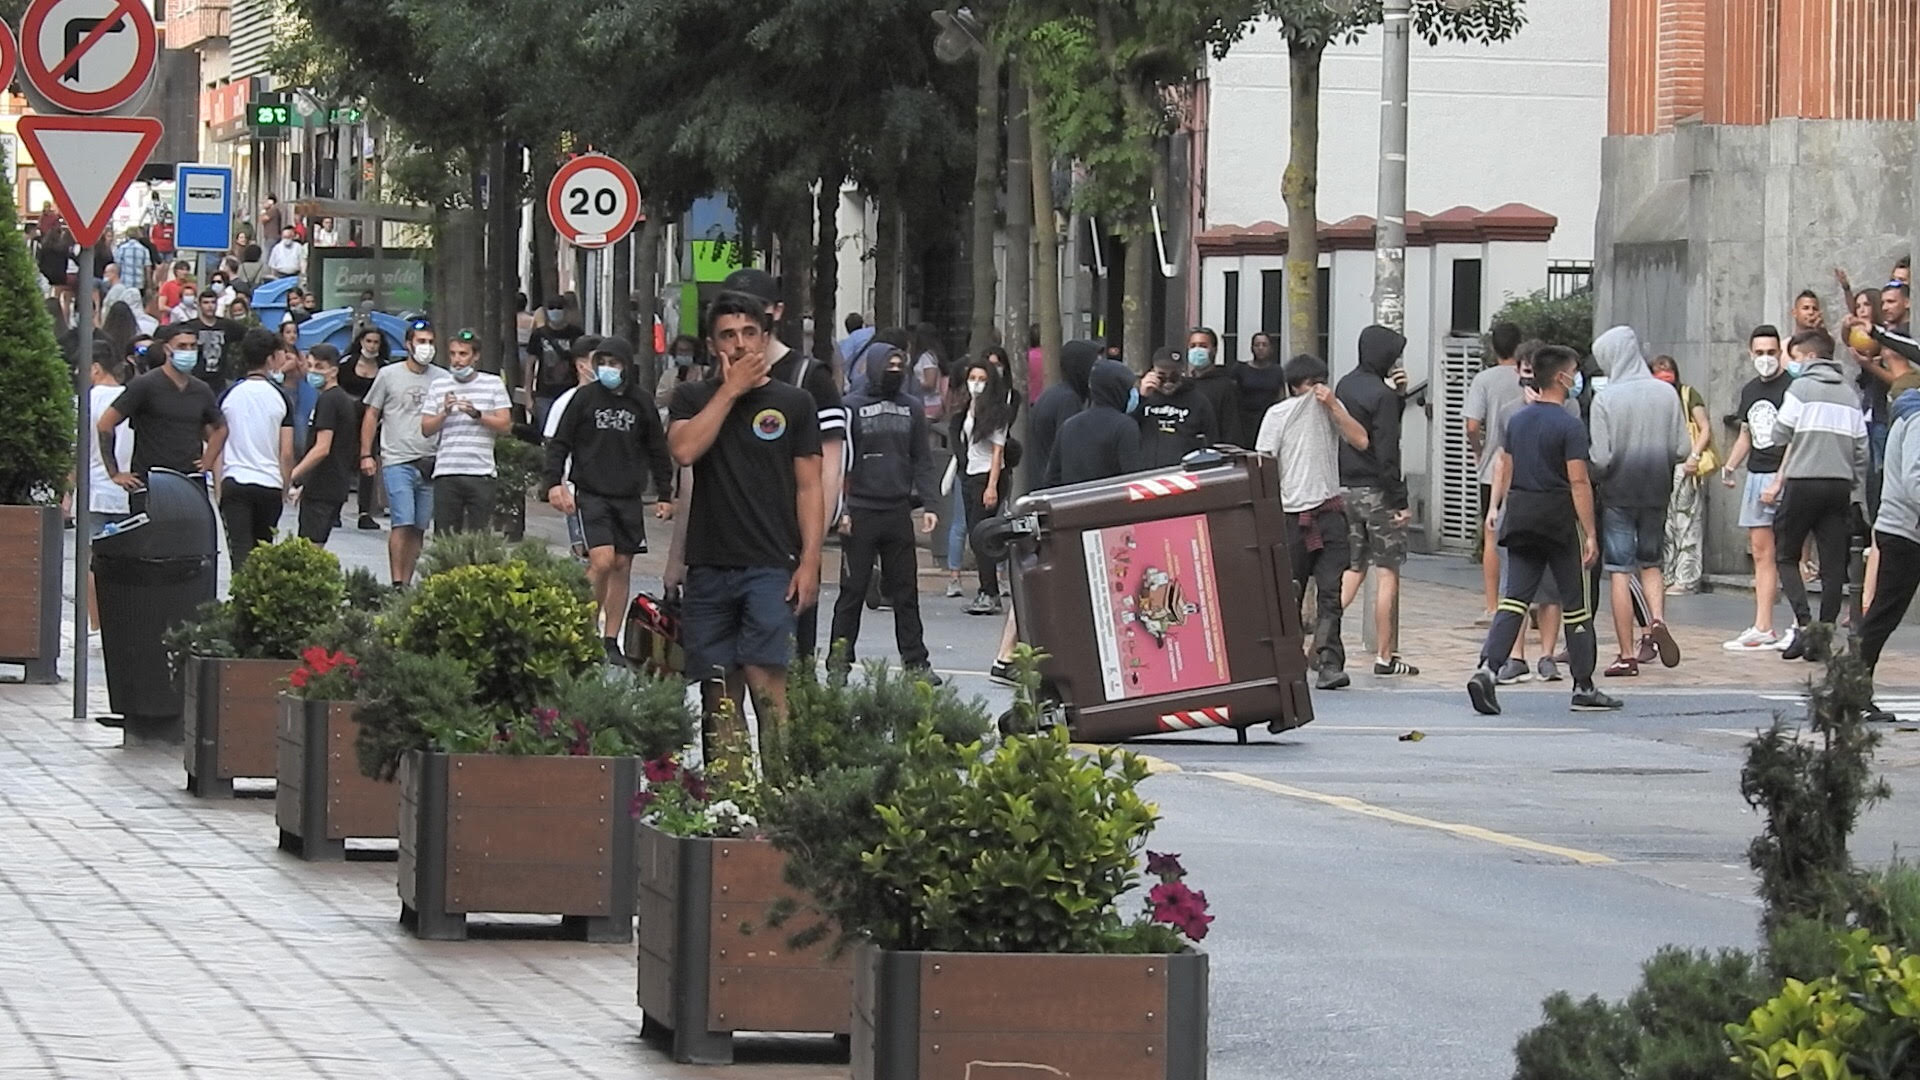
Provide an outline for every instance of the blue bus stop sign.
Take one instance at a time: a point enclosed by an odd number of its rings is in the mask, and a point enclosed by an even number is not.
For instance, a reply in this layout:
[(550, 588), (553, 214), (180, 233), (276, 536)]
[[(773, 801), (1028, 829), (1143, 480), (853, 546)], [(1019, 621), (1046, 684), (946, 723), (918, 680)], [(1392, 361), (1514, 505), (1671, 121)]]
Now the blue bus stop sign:
[(203, 164), (178, 164), (176, 169), (175, 223), (176, 227), (175, 247), (182, 250), (225, 251), (232, 245), (234, 206), (233, 172), (231, 166)]

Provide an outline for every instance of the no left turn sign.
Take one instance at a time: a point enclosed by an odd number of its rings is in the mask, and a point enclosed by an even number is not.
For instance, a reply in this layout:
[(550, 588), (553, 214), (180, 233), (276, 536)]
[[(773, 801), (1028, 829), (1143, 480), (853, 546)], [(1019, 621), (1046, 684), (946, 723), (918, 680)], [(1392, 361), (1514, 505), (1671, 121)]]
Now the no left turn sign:
[(59, 109), (77, 113), (105, 113), (126, 103), (146, 86), (154, 71), (158, 47), (157, 30), (146, 0), (32, 0), (20, 21), (19, 64), (31, 88)]
[(550, 218), (558, 233), (576, 248), (600, 248), (616, 243), (630, 231), (640, 217), (640, 193), (634, 177), (623, 164), (603, 154), (590, 153), (576, 156), (561, 166), (550, 186), (547, 199)]

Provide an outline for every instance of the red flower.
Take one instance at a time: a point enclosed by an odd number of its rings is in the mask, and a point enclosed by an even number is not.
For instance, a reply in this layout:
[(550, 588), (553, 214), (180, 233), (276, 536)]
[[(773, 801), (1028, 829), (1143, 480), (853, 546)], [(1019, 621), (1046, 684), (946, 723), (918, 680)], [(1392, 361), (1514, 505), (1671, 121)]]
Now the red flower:
[(1192, 889), (1180, 882), (1174, 881), (1153, 886), (1148, 895), (1153, 921), (1172, 925), (1190, 939), (1196, 941), (1203, 940), (1214, 917), (1207, 913), (1207, 903), (1204, 893)]
[(1148, 874), (1159, 878), (1164, 882), (1179, 880), (1185, 876), (1186, 872), (1180, 862), (1178, 853), (1160, 853), (1147, 851), (1146, 869)]
[(325, 661), (328, 654), (322, 646), (314, 645), (302, 651), (301, 658), (307, 665), (317, 667)]
[(706, 781), (696, 773), (689, 770), (681, 773), (681, 783), (685, 791), (694, 802), (703, 804), (709, 800), (709, 790)]
[(630, 816), (637, 818), (643, 814), (657, 797), (655, 793), (649, 790), (640, 790), (635, 793), (630, 803)]
[(643, 763), (644, 778), (650, 783), (670, 783), (679, 774), (680, 768), (674, 757), (670, 755), (665, 755)]
[(289, 677), (290, 685), (296, 689), (302, 689), (307, 686), (310, 674), (306, 667), (294, 670)]

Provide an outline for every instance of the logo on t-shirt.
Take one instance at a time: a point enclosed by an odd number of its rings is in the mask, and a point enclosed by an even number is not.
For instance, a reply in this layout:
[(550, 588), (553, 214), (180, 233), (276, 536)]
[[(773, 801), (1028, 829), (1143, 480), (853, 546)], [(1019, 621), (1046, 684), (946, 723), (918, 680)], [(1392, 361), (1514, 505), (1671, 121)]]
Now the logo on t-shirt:
[(1776, 406), (1770, 400), (1759, 399), (1748, 409), (1747, 420), (1751, 441), (1755, 449), (1770, 450), (1775, 447), (1774, 429), (1778, 413)]
[(775, 441), (782, 437), (787, 429), (787, 418), (780, 410), (773, 408), (766, 408), (757, 413), (753, 420), (753, 429), (755, 436), (764, 441)]

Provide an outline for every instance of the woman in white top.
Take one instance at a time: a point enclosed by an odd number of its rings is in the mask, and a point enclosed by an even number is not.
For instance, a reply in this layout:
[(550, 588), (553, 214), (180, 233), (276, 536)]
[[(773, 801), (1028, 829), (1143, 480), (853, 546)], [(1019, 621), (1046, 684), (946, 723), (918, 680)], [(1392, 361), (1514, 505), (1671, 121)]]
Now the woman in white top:
[[(130, 515), (129, 493), (113, 480), (102, 459), (96, 442), (88, 455), (89, 469), (89, 511), (92, 516), (91, 528), (96, 529), (106, 524), (122, 521)], [(131, 374), (125, 361), (115, 356), (109, 343), (96, 340), (91, 364), (90, 413), (95, 429), (106, 411), (122, 393)], [(118, 472), (125, 473), (131, 470), (133, 436), (129, 422), (122, 421), (114, 430), (114, 452)], [(99, 626), (96, 589), (89, 589), (90, 626), (97, 633)]]
[[(1005, 448), (1012, 419), (1005, 387), (993, 363), (983, 359), (970, 362), (964, 369), (964, 385), (967, 397), (964, 414), (960, 421), (958, 445), (964, 448), (964, 470), (962, 482), (966, 525), (970, 539), (979, 523), (999, 512)], [(1000, 614), (1003, 610), (999, 594), (998, 565), (976, 544), (974, 548), (980, 591), (966, 612), (972, 615)]]

